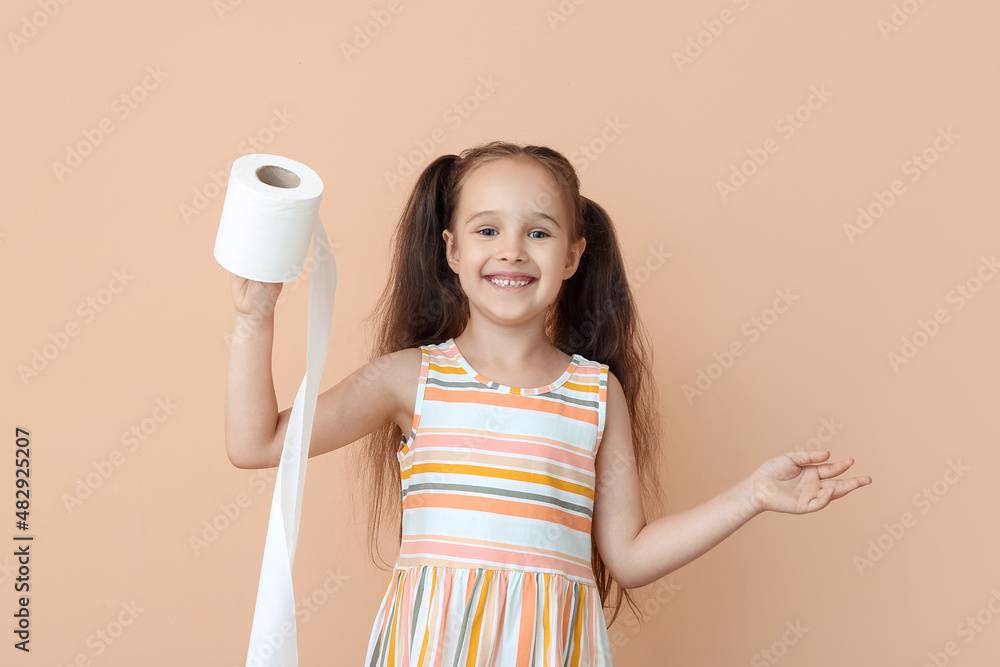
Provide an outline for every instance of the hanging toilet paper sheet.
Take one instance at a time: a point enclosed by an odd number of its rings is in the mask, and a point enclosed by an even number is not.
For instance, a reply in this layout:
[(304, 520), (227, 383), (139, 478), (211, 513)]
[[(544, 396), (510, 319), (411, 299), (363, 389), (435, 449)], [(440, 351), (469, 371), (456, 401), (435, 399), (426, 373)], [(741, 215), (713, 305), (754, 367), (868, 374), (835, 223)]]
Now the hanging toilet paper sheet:
[(292, 570), (298, 533), (304, 482), (318, 389), (327, 354), (336, 284), (336, 267), (331, 248), (318, 213), (323, 184), (317, 173), (305, 165), (284, 157), (264, 154), (252, 154), (239, 157), (232, 166), (214, 251), (215, 258), (226, 269), (239, 276), (261, 282), (286, 282), (299, 276), (305, 266), (310, 237), (313, 245), (310, 279), (305, 375), (293, 404), (274, 487), (246, 665), (250, 667), (297, 667), (298, 660)]

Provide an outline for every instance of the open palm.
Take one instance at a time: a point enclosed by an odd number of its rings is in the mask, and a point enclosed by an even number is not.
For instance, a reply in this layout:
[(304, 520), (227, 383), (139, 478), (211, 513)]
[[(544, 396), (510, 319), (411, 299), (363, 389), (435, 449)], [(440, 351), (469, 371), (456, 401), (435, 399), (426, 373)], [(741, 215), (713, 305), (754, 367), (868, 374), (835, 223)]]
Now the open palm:
[(761, 511), (768, 510), (796, 514), (801, 514), (820, 510), (832, 501), (873, 482), (870, 476), (835, 479), (853, 465), (854, 460), (849, 458), (835, 463), (820, 463), (830, 456), (830, 451), (793, 451), (766, 461), (752, 475), (754, 500)]

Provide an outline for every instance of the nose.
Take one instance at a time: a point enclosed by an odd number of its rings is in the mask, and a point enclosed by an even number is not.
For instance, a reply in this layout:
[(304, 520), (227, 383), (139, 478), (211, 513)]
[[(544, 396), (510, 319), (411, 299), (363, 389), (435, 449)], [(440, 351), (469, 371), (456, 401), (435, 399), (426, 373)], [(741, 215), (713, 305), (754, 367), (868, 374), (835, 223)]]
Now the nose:
[(522, 261), (525, 259), (524, 254), (524, 244), (523, 240), (518, 234), (509, 232), (504, 234), (498, 245), (497, 255), (496, 256), (498, 260), (502, 259), (512, 262)]

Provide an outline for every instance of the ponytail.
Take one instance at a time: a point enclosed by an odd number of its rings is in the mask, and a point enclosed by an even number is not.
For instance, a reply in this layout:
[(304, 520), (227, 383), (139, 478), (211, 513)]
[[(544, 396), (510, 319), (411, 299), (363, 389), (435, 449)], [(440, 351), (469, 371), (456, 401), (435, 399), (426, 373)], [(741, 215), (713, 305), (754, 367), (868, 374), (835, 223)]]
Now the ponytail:
[(456, 155), (440, 156), (427, 166), (420, 175), (405, 205), (394, 247), (386, 289), (373, 312), (382, 316), (372, 358), (399, 350), (437, 342), (460, 333), (468, 319), (468, 303), (456, 276), (449, 266), (442, 232), (448, 228), (455, 204), (451, 199)]
[[(461, 334), (469, 320), (469, 303), (447, 260), (446, 244), (441, 234), (449, 227), (463, 183), (476, 168), (498, 158), (531, 159), (549, 169), (574, 213), (574, 239), (587, 239), (576, 272), (562, 283), (558, 298), (548, 311), (544, 328), (552, 343), (563, 352), (606, 364), (622, 386), (628, 407), (632, 442), (647, 516), (659, 516), (659, 419), (655, 384), (652, 378), (651, 344), (640, 322), (613, 224), (604, 208), (579, 194), (579, 179), (571, 163), (560, 153), (544, 146), (522, 146), (498, 140), (463, 151), (461, 156), (445, 155), (434, 160), (421, 172), (407, 201), (396, 231), (386, 287), (366, 321), (374, 321), (370, 360), (403, 349), (438, 343)], [(356, 497), (370, 500), (368, 542), (371, 555), (389, 569), (393, 565), (381, 558), (378, 548), (379, 526), (393, 508), (401, 512), (400, 468), (396, 454), (403, 434), (397, 425), (389, 423), (364, 437), (363, 445), (351, 449), (360, 491)], [(602, 603), (613, 609), (609, 625), (615, 621), (624, 600), (636, 611), (629, 591), (618, 586), (606, 568), (592, 536), (592, 566)], [(402, 528), (398, 513), (392, 516), (402, 536)]]
[[(647, 515), (659, 516), (661, 498), (658, 477), (660, 453), (657, 388), (652, 376), (652, 344), (640, 321), (637, 307), (632, 294), (614, 226), (607, 212), (598, 203), (581, 196), (583, 233), (586, 245), (576, 272), (564, 282), (551, 324), (553, 343), (567, 354), (579, 353), (585, 358), (607, 364), (621, 385), (629, 408), (631, 437)], [(608, 625), (613, 623), (620, 610), (623, 596), (634, 609), (634, 603), (630, 595), (613, 580), (602, 559), (592, 535), (592, 565), (601, 599), (614, 610)]]
[[(448, 227), (454, 206), (449, 193), (453, 186), (455, 155), (444, 155), (434, 160), (421, 173), (405, 205), (394, 242), (385, 288), (366, 321), (373, 324), (369, 361), (396, 351), (434, 343), (460, 334), (469, 317), (468, 301), (448, 263), (442, 232)], [(397, 425), (388, 423), (363, 438), (363, 446), (352, 449), (351, 454), (363, 491), (357, 497), (367, 497), (370, 502), (368, 521), (368, 547), (371, 557), (388, 568), (393, 565), (383, 559), (378, 548), (379, 529), (384, 518), (397, 519), (401, 506), (400, 472), (396, 453), (401, 435)], [(400, 541), (402, 537), (402, 523), (398, 521)]]

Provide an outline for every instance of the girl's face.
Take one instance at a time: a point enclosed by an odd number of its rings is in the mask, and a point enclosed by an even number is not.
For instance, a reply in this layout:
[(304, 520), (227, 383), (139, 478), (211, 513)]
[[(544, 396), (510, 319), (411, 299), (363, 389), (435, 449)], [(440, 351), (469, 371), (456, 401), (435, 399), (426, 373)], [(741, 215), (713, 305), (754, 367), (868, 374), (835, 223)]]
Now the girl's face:
[[(505, 159), (490, 162), (474, 170), (463, 185), (450, 228), (442, 233), (447, 246), (447, 259), (470, 303), (470, 310), (504, 326), (527, 324), (538, 318), (543, 326), (546, 311), (556, 298), (563, 282), (574, 274), (586, 244), (585, 238), (570, 244), (570, 233), (573, 223), (569, 213), (571, 209), (547, 169), (534, 161)], [(491, 279), (511, 279), (509, 286), (497, 286)], [(513, 281), (528, 283), (517, 287)]]

